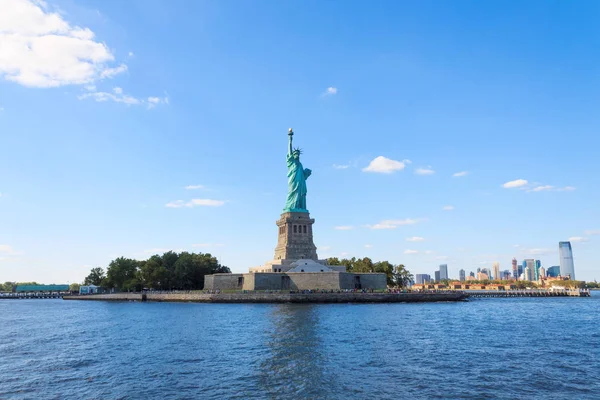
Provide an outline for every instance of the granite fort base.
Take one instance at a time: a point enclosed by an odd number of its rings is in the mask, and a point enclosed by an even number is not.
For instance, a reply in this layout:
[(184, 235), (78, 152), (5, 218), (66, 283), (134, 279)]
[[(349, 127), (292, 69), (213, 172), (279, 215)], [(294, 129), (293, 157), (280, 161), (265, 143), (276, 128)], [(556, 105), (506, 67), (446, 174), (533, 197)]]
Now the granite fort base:
[(205, 289), (212, 290), (218, 289), (225, 290), (312, 290), (317, 289), (332, 290), (355, 289), (386, 289), (386, 275), (381, 273), (352, 273), (331, 271), (333, 272), (312, 272), (266, 273), (224, 274), (209, 275), (205, 277)]

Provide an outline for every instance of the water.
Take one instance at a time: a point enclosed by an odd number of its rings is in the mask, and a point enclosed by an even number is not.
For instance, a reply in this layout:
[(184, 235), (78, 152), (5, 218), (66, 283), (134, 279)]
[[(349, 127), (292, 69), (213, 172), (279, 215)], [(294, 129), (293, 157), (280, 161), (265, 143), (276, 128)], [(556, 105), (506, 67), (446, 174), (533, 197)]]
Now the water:
[(462, 303), (415, 304), (307, 305), (134, 303), (113, 303), (52, 300), (0, 300), (0, 399), (140, 399), (345, 399), (349, 398), (498, 399), (600, 399), (600, 292), (591, 298), (559, 298), (483, 299)]

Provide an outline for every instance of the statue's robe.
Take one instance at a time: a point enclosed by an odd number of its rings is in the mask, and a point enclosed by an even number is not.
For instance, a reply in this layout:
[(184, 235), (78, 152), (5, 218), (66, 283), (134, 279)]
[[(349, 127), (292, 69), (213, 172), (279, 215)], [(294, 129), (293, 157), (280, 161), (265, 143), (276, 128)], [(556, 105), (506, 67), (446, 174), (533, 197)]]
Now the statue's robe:
[(306, 211), (306, 197), (307, 191), (306, 180), (310, 174), (310, 170), (304, 169), (299, 159), (294, 158), (292, 154), (287, 154), (288, 180), (288, 194), (286, 204), (284, 211), (289, 212), (299, 212)]

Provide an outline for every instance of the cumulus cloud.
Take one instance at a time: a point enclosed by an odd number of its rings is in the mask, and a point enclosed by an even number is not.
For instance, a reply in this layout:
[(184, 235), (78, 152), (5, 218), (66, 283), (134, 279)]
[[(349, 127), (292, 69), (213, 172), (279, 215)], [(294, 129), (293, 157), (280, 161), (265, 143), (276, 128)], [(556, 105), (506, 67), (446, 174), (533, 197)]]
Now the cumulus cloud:
[(571, 237), (567, 240), (570, 242), (586, 242), (590, 240), (586, 237), (582, 237), (576, 236), (578, 237)]
[(110, 78), (127, 70), (127, 66), (123, 64), (115, 67), (110, 65), (114, 60), (114, 56), (104, 43), (95, 39), (94, 33), (89, 29), (71, 25), (58, 13), (49, 11), (45, 2), (29, 0), (1, 0), (0, 5), (0, 76), (24, 86), (42, 88), (84, 84), (103, 78)]
[(403, 163), (407, 165), (413, 164), (412, 163), (412, 161), (408, 159), (406, 159), (402, 160)]
[(323, 94), (323, 96), (331, 96), (337, 94), (338, 90), (336, 87), (328, 87)]
[(576, 188), (572, 186), (565, 186), (567, 187), (559, 188), (558, 187), (557, 191), (572, 191), (576, 190)]
[(367, 248), (371, 248), (374, 246), (371, 244), (365, 244), (364, 247)]
[(430, 167), (426, 167), (428, 168), (419, 168), (415, 170), (415, 174), (420, 175), (431, 175), (435, 173), (435, 171)]
[(383, 156), (378, 156), (370, 162), (370, 163), (367, 167), (363, 168), (364, 173), (365, 172), (384, 173), (389, 174), (401, 170), (405, 169), (405, 163), (400, 161), (390, 159)]
[(454, 206), (450, 205), (446, 205), (448, 206), (444, 206), (443, 209), (444, 210), (449, 211), (454, 210)]
[(384, 220), (374, 225), (366, 225), (371, 229), (377, 230), (384, 229), (395, 229), (399, 226), (416, 224), (420, 222), (420, 219), (415, 219), (407, 218), (402, 220)]
[(339, 230), (351, 230), (355, 227), (351, 226), (347, 226), (347, 225), (345, 226), (338, 226), (334, 227), (334, 229)]
[(554, 189), (554, 186), (548, 185), (540, 185), (531, 189), (530, 191), (536, 192), (545, 191), (549, 191)]
[(204, 185), (189, 185), (184, 188), (187, 190), (193, 190), (204, 189)]
[(502, 186), (505, 188), (518, 188), (523, 187), (528, 185), (528, 181), (523, 179), (519, 179), (511, 181), (510, 181), (503, 184)]
[(412, 236), (414, 237), (410, 237), (406, 238), (407, 241), (414, 242), (421, 242), (425, 240), (425, 238), (416, 236)]
[(456, 177), (462, 177), (467, 176), (469, 172), (467, 171), (463, 171), (455, 173), (451, 176)]
[(168, 104), (169, 102), (169, 98), (167, 97), (148, 97), (147, 100), (148, 108), (150, 109), (155, 107), (160, 104)]
[(181, 208), (185, 207), (190, 208), (200, 206), (205, 206), (216, 207), (224, 205), (225, 201), (220, 200), (206, 199), (193, 199), (189, 201), (178, 200), (167, 203), (164, 207), (171, 208)]
[(415, 250), (408, 249), (404, 251), (403, 254), (408, 255), (412, 255), (420, 253), (416, 250)]

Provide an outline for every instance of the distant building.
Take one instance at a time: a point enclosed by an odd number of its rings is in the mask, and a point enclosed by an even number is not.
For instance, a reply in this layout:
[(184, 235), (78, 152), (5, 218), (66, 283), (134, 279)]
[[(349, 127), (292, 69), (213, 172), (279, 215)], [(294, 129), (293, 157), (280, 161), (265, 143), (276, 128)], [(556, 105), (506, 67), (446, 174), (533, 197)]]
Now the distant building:
[(560, 274), (560, 267), (558, 266), (551, 266), (553, 267), (549, 267), (546, 272), (547, 277), (558, 277)]
[(535, 260), (534, 275), (534, 280), (537, 280), (536, 281), (540, 279), (539, 272), (540, 267), (541, 269), (541, 261), (539, 260)]
[(570, 277), (571, 280), (575, 280), (574, 264), (571, 244), (568, 240), (564, 242), (559, 242), (560, 271), (560, 275), (564, 277)]
[(479, 271), (482, 273), (488, 276), (489, 277), (484, 279), (492, 279), (492, 274), (490, 269), (486, 268), (483, 268)]
[(439, 282), (440, 280), (440, 271), (435, 271), (434, 275), (435, 277), (435, 282)]
[(477, 280), (481, 281), (482, 280), (489, 280), (490, 278), (490, 276), (486, 273), (482, 271), (484, 270), (488, 271), (487, 270), (485, 267), (481, 272), (478, 272), (477, 276)]
[(493, 265), (492, 270), (493, 268), (493, 279), (498, 280), (502, 279), (501, 278), (500, 273), (500, 263), (498, 262), (494, 262)]
[(539, 279), (545, 279), (546, 277), (546, 272), (544, 267), (540, 267), (538, 274), (539, 275)]
[(474, 278), (475, 276), (475, 274), (472, 270), (469, 274), (469, 276)]
[(80, 286), (79, 294), (95, 294), (104, 293), (104, 292), (103, 288), (93, 285), (89, 285), (83, 286), (84, 285)]
[(431, 281), (431, 278), (429, 274), (415, 274), (416, 284), (423, 284), (427, 283)]
[(512, 261), (512, 271), (514, 279), (517, 280), (519, 275), (518, 267), (517, 264), (518, 264), (516, 258), (513, 258)]
[(511, 276), (511, 271), (507, 270), (505, 270), (501, 272), (501, 280), (510, 280), (512, 275)]
[[(534, 280), (534, 276), (535, 260), (533, 259), (525, 259), (523, 262), (523, 270), (525, 278), (525, 280), (531, 281)], [(527, 268), (528, 270), (530, 272), (527, 272)]]
[(17, 285), (14, 291), (18, 293), (23, 292), (64, 292), (69, 291), (69, 285), (63, 284), (53, 284), (49, 285)]
[(448, 278), (448, 269), (447, 264), (441, 264), (439, 267), (440, 276), (440, 280), (447, 280)]
[(460, 269), (459, 274), (459, 280), (462, 281), (460, 282), (465, 281), (465, 271), (464, 269)]

